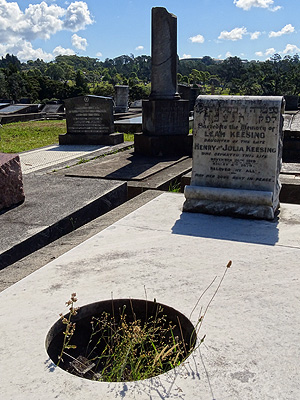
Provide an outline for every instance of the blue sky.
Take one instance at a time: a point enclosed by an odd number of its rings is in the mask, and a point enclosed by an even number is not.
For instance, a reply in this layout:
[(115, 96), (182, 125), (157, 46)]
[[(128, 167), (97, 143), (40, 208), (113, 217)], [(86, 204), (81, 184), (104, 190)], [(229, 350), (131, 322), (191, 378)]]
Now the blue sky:
[(60, 54), (76, 54), (82, 56), (96, 57), (103, 60), (124, 54), (151, 55), (151, 8), (157, 6), (164, 7), (177, 16), (178, 32), (178, 53), (180, 58), (201, 57), (206, 55), (216, 58), (224, 59), (230, 56), (237, 56), (243, 59), (265, 60), (275, 53), (286, 55), (300, 54), (300, 0), (168, 0), (162, 1), (140, 0), (96, 0), (76, 1), (54, 0), (24, 0), (20, 1), (0, 0), (0, 56), (4, 56), (8, 53), (17, 55), (21, 61), (39, 58), (50, 61)]

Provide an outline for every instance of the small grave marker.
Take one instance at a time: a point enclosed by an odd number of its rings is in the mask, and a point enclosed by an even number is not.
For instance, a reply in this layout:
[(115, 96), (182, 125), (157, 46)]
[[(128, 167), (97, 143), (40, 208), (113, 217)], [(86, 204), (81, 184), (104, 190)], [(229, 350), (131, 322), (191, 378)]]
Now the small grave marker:
[(114, 108), (115, 113), (124, 113), (128, 112), (129, 91), (129, 86), (125, 85), (116, 85), (115, 88), (115, 110)]
[(17, 205), (23, 202), (25, 198), (23, 186), (21, 166), (20, 162), (19, 155), (15, 154), (10, 154), (0, 153), (0, 211), (7, 208)]

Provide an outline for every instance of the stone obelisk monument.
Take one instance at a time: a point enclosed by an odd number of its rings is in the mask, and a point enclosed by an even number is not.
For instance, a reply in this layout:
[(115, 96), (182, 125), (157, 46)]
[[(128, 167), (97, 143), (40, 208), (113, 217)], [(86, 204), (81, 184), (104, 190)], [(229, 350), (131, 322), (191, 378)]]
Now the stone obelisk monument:
[(135, 135), (134, 144), (135, 152), (144, 155), (190, 155), (192, 152), (192, 135), (189, 135), (189, 101), (181, 99), (177, 91), (177, 17), (169, 12), (163, 7), (156, 7), (152, 9), (152, 63), (151, 86), (151, 93), (149, 99), (143, 101), (143, 119), (142, 128), (143, 132)]

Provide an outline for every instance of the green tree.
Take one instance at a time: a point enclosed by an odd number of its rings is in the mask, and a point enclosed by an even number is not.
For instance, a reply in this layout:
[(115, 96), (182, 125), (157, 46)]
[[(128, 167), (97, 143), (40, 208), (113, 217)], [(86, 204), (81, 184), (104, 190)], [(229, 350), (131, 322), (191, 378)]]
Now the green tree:
[(9, 97), (9, 93), (8, 91), (6, 78), (4, 73), (1, 69), (0, 72), (0, 98), (7, 98)]
[(146, 99), (149, 97), (151, 90), (151, 86), (150, 84), (138, 83), (139, 84), (135, 84), (129, 87), (129, 97), (130, 101), (133, 101), (142, 99)]
[(55, 80), (62, 81), (66, 79), (65, 70), (59, 64), (53, 63), (49, 63), (45, 71), (45, 73), (50, 79)]
[(93, 94), (95, 95), (107, 97), (113, 97), (115, 92), (114, 87), (113, 85), (107, 82), (101, 82), (97, 84), (97, 85), (93, 90)]

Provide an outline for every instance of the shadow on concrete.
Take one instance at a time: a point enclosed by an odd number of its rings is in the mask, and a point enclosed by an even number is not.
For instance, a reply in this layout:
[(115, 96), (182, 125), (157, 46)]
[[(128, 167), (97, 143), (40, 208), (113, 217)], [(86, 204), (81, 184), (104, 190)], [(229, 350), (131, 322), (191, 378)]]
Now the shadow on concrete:
[(134, 153), (126, 158), (128, 163), (127, 165), (122, 166), (104, 177), (107, 179), (130, 180), (142, 180), (151, 176), (178, 162), (179, 162), (180, 157), (145, 157)]
[(57, 145), (47, 148), (43, 149), (43, 151), (48, 152), (66, 152), (66, 153), (79, 151), (77, 152), (92, 152), (103, 149), (109, 147), (106, 145), (61, 145), (57, 144)]
[(215, 239), (257, 244), (269, 245), (273, 246), (279, 241), (278, 218), (274, 219), (274, 221), (269, 221), (249, 219), (235, 218), (223, 216), (216, 216), (204, 214), (183, 212), (172, 228), (172, 232), (173, 234)]
[(170, 157), (146, 157), (141, 155), (135, 154), (133, 149), (130, 150), (107, 156), (79, 166), (72, 167), (66, 172), (66, 176), (77, 177), (102, 178), (102, 179), (128, 181), (141, 181), (154, 175), (180, 162), (187, 157), (180, 157), (176, 156)]

